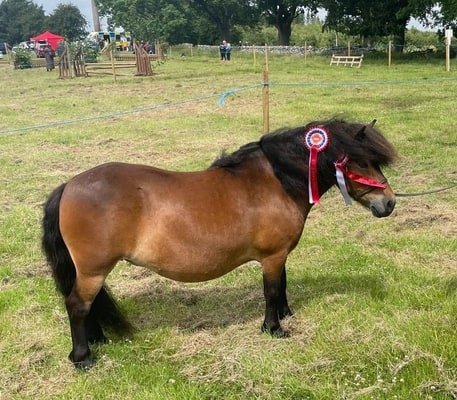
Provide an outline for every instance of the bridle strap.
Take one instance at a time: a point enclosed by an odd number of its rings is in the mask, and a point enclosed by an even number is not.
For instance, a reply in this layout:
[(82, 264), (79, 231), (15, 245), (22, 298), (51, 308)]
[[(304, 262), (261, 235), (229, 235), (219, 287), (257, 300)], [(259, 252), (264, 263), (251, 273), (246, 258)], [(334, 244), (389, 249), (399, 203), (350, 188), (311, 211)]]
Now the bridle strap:
[(365, 176), (360, 175), (348, 170), (347, 165), (350, 160), (347, 154), (335, 162), (336, 174), (337, 182), (346, 204), (346, 205), (350, 205), (351, 203), (350, 197), (347, 190), (345, 181), (344, 176), (353, 181), (364, 185), (369, 187), (360, 194), (354, 195), (354, 199), (357, 201), (361, 198), (377, 188), (385, 189), (387, 186), (387, 180), (385, 179), (380, 182)]
[(350, 196), (347, 190), (347, 188), (344, 173), (338, 168), (336, 168), (336, 173), (337, 183), (346, 205), (352, 205), (351, 197)]
[[(364, 196), (368, 194), (374, 190), (378, 188), (379, 187), (373, 186), (371, 186), (366, 189), (366, 190), (359, 194), (355, 194), (354, 196), (354, 200), (358, 201), (360, 199)], [(384, 187), (386, 187), (387, 181), (386, 179), (380, 182), (380, 183), (384, 185)]]

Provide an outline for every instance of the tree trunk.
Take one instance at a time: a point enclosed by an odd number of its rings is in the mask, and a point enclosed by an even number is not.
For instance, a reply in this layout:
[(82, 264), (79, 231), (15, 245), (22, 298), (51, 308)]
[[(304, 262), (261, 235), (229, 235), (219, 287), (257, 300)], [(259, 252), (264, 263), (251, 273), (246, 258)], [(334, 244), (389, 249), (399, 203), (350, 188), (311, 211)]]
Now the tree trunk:
[(402, 20), (401, 22), (400, 20), (393, 36), (393, 51), (399, 53), (403, 53), (406, 42), (406, 30), (407, 20)]
[(229, 42), (231, 41), (231, 33), (229, 28), (228, 27), (224, 27), (220, 26), (219, 28), (219, 32), (221, 36), (220, 41), (225, 40)]
[(277, 28), (278, 32), (278, 41), (280, 46), (289, 46), (290, 42), (290, 38), (292, 30), (291, 26), (291, 22), (284, 20), (278, 22)]

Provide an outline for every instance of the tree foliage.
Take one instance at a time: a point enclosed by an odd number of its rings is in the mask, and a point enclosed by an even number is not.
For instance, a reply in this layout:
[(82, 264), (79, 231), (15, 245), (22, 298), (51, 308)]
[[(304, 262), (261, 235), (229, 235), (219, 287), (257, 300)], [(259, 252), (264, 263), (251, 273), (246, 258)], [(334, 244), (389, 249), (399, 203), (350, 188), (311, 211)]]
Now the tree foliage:
[(444, 33), (444, 29), (448, 27), (456, 29), (457, 27), (457, 0), (443, 0), (436, 3), (430, 0), (416, 0), (419, 4), (418, 10), (416, 16), (425, 26), (436, 28), (436, 27), (440, 28), (441, 33)]
[(28, 40), (35, 35), (41, 32), (43, 27), (45, 26), (46, 18), (42, 6), (38, 6), (29, 0), (3, 0), (0, 4), (0, 39), (13, 44)]
[(372, 0), (322, 0), (322, 4), (328, 12), (325, 24), (327, 28), (347, 34), (372, 39), (381, 37), (392, 36), (399, 44), (403, 45), (405, 40), (405, 35), (407, 23), (410, 19), (413, 9), (408, 0), (386, 0), (373, 2)]
[(72, 41), (80, 39), (84, 37), (86, 33), (86, 28), (87, 22), (77, 6), (70, 4), (59, 4), (48, 19), (48, 26), (51, 31), (65, 37), (67, 40)]
[(121, 27), (131, 32), (132, 36), (138, 39), (152, 41), (158, 39), (165, 41), (175, 42), (180, 43), (190, 41), (195, 32), (194, 25), (191, 21), (193, 20), (192, 10), (184, 4), (178, 0), (174, 1), (160, 0), (99, 0), (97, 3), (101, 14), (107, 16), (110, 21), (110, 28)]
[(314, 12), (317, 11), (317, 2), (313, 0), (257, 0), (257, 6), (261, 12), (265, 17), (268, 24), (276, 27), (278, 34), (278, 43), (281, 45), (289, 45), (292, 28), (292, 24), (296, 18), (304, 13), (306, 9), (310, 10)]
[(46, 30), (50, 30), (65, 37), (70, 40), (78, 39), (85, 35), (86, 21), (77, 7), (71, 4), (59, 4), (50, 16), (46, 16), (43, 7), (37, 5), (30, 0), (3, 0), (0, 4), (0, 39), (9, 43), (14, 44), (29, 40), (32, 37)]
[(233, 37), (233, 29), (235, 25), (248, 26), (257, 25), (259, 15), (257, 9), (250, 0), (191, 0), (191, 4), (195, 6), (196, 9), (204, 14), (207, 18), (216, 28), (219, 35), (219, 40), (224, 40), (232, 41), (238, 39)]
[[(301, 23), (301, 15), (306, 12), (313, 16), (319, 6), (328, 12), (324, 26), (328, 31), (362, 38), (369, 43), (388, 37), (394, 40), (395, 44), (404, 45), (407, 24), (412, 17), (417, 18), (424, 24), (436, 28), (457, 27), (457, 0), (380, 0), (376, 1), (370, 0), (96, 0), (101, 15), (108, 16), (111, 28), (122, 27), (130, 32), (136, 39), (151, 41), (157, 40), (173, 43), (196, 43), (214, 44), (224, 39), (234, 42), (248, 40), (245, 36), (248, 31), (259, 41), (264, 39), (266, 43), (288, 45), (293, 41), (292, 29)], [(31, 0), (0, 0), (0, 41), (6, 41), (12, 44), (27, 40), (31, 37), (47, 29), (64, 36), (71, 41), (84, 36), (87, 23), (76, 6), (63, 0), (49, 16), (45, 16), (42, 6), (38, 6)], [(265, 30), (266, 27), (274, 27), (277, 33), (276, 37), (272, 36), (272, 30)]]

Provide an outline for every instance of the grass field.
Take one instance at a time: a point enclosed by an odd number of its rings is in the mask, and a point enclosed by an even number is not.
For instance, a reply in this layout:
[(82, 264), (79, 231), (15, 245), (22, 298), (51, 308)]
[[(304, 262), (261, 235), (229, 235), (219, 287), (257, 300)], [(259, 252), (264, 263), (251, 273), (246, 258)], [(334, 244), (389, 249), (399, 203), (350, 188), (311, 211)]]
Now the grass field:
[[(107, 281), (137, 331), (131, 340), (113, 338), (109, 344), (93, 348), (99, 364), (88, 372), (76, 371), (67, 358), (71, 344), (68, 319), (40, 250), (42, 204), (55, 186), (80, 172), (108, 160), (144, 163), (175, 170), (205, 169), (224, 149), (230, 151), (262, 135), (262, 57), (234, 53), (231, 64), (222, 64), (214, 57), (176, 57), (157, 67), (154, 77), (119, 76), (116, 82), (109, 76), (58, 80), (57, 74), (39, 70), (12, 70), (5, 61), (1, 61), (0, 151), (0, 399), (329, 399), (457, 399), (457, 189), (421, 197), (399, 198), (393, 216), (378, 220), (360, 206), (346, 207), (337, 189), (332, 189), (310, 213), (302, 239), (288, 261), (288, 289), (290, 306), (296, 314), (283, 323), (292, 335), (285, 339), (274, 339), (260, 332), (264, 309), (260, 266), (252, 262), (217, 280), (198, 284), (182, 284), (165, 279), (148, 271), (121, 262)], [(451, 64), (451, 72), (445, 73), (444, 60), (397, 61), (388, 69), (385, 60), (365, 59), (361, 69), (329, 66), (329, 59), (269, 56), (270, 130), (337, 116), (368, 124), (372, 119), (399, 151), (399, 161), (385, 173), (396, 192), (418, 192), (457, 183), (457, 65)], [(217, 105), (222, 94), (231, 90), (223, 105)]]

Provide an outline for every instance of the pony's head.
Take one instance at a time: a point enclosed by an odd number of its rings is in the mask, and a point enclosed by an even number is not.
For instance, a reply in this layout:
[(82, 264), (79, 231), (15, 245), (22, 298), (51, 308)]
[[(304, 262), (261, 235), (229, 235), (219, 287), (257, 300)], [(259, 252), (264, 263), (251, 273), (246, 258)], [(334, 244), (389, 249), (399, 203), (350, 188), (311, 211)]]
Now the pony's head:
[(320, 125), (330, 133), (329, 145), (325, 152), (325, 161), (328, 168), (330, 163), (334, 169), (337, 183), (345, 199), (346, 203), (350, 204), (350, 197), (370, 210), (375, 217), (385, 217), (391, 214), (395, 206), (395, 195), (381, 171), (381, 167), (391, 164), (396, 159), (396, 151), (388, 141), (374, 128), (375, 120), (367, 125), (333, 120)]

